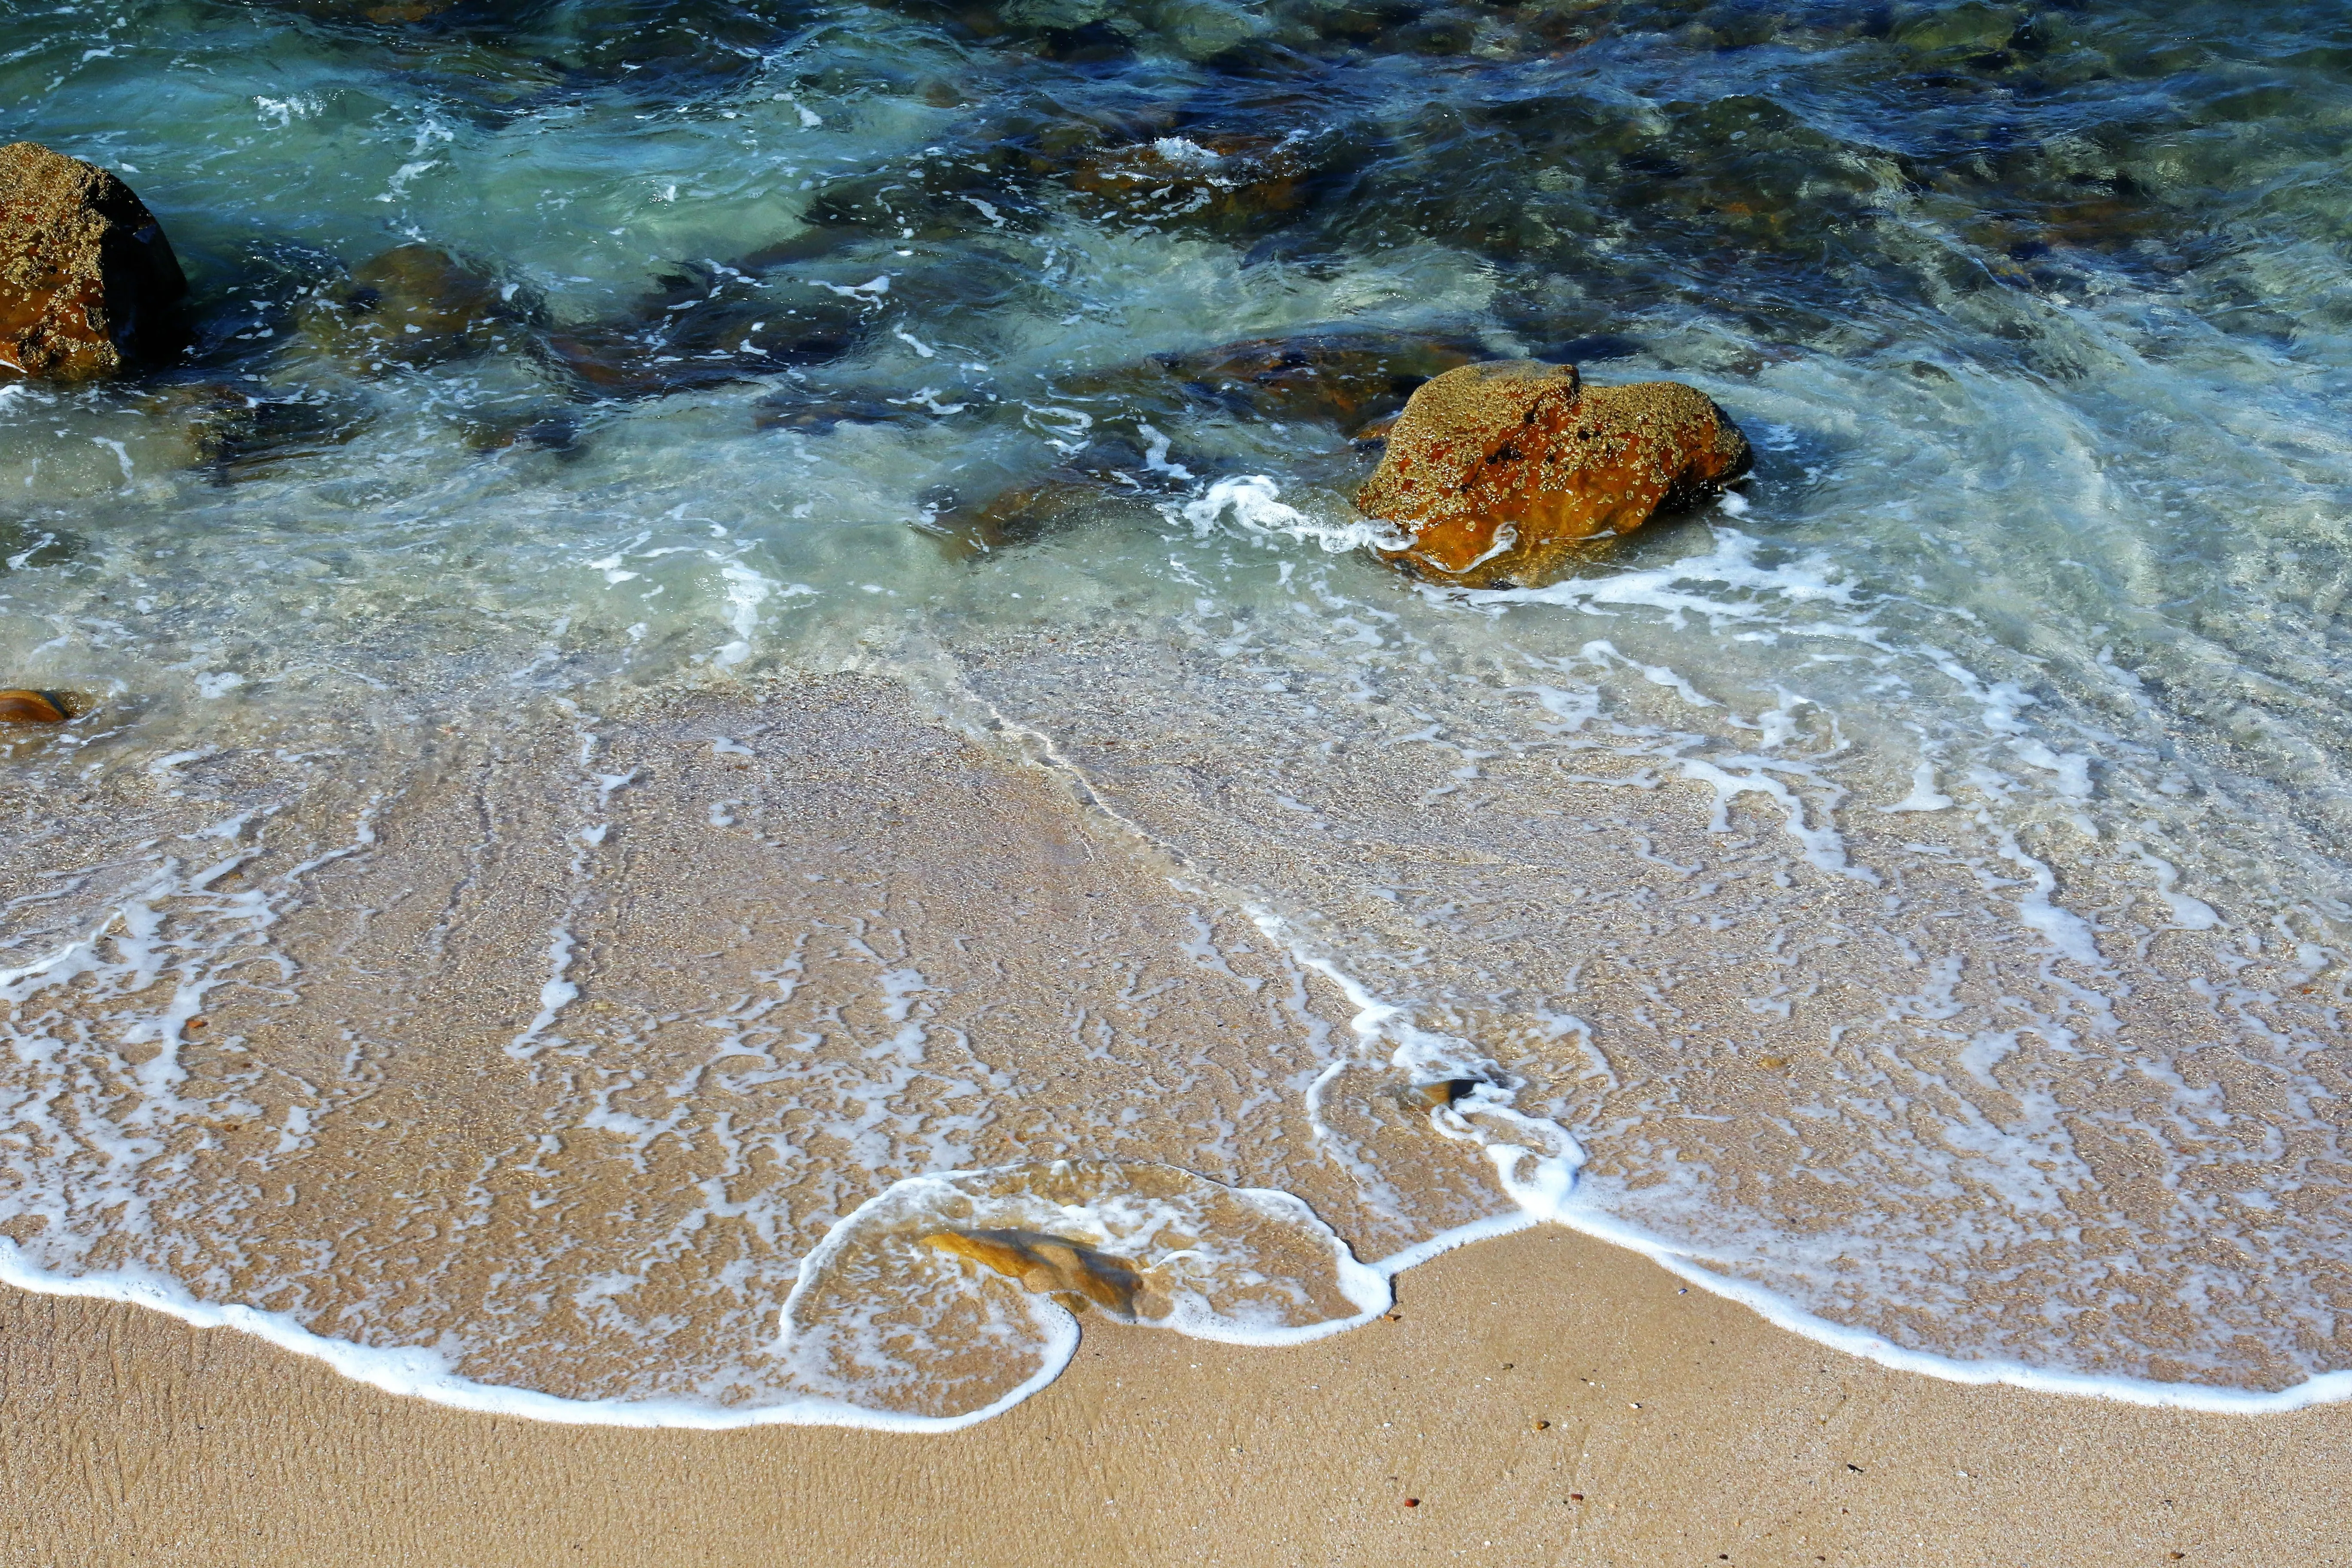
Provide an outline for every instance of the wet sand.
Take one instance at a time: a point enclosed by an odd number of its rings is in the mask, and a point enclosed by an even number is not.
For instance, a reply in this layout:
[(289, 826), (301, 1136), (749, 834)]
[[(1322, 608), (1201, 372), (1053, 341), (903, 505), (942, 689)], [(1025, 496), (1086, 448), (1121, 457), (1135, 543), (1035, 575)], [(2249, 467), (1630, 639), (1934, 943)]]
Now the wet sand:
[[(948, 1436), (768, 1426), (718, 1434), (552, 1426), (456, 1411), (385, 1394), (251, 1339), (103, 1302), (0, 1293), (0, 1563), (1386, 1563), (1448, 1560), (1583, 1563), (2352, 1563), (2352, 1406), (2263, 1417), (2189, 1415), (1931, 1381), (1828, 1353), (1608, 1245), (1548, 1227), (1465, 1247), (1402, 1276), (1394, 1319), (1291, 1349), (1236, 1349), (1095, 1320), (1061, 1381), (1000, 1418)], [(503, 961), (607, 907), (629, 920), (581, 949), (582, 997), (560, 1027), (668, 1069), (664, 984), (706, 994), (775, 945), (692, 933), (752, 906), (815, 931), (903, 906), (908, 942), (966, 929), (994, 975), (962, 976), (955, 944), (921, 956), (942, 1010), (965, 988), (997, 1012), (937, 1016), (940, 1051), (1034, 1039), (1024, 1121), (969, 1157), (1000, 1164), (1128, 1095), (1163, 1101), (1169, 1124), (1129, 1117), (1129, 1138), (1183, 1142), (1201, 1117), (1149, 1082), (1085, 1076), (1055, 1007), (1114, 1005), (1157, 963), (1175, 988), (1133, 1022), (1139, 1060), (1233, 1060), (1234, 1081), (1346, 1015), (1237, 926), (1229, 939), (1134, 841), (1063, 795), (1049, 772), (1009, 768), (916, 719), (887, 689), (838, 682), (774, 693), (769, 740), (746, 711), (684, 709), (664, 728), (607, 724), (597, 767), (643, 777), (636, 792), (587, 786), (583, 809), (614, 824), (612, 890), (572, 895), (571, 911), (467, 910), (475, 882), (528, 900), (568, 885), (546, 847), (582, 839), (551, 779), (583, 767), (572, 729), (527, 730), (446, 767), (488, 782), (385, 809), (352, 875), (411, 877), (460, 852), (530, 874), (473, 879), (445, 868), (451, 979), (431, 994), (475, 998), (466, 1034), (395, 1018), (418, 983), (402, 978), (376, 1035), (431, 1047), (383, 1053), (387, 1083), (410, 1071), (419, 1150), (454, 1160), (434, 1130), (497, 1122), (457, 1112), (541, 1084), (509, 1050), (545, 971)], [(290, 901), (274, 939), (306, 958), (310, 1001), (367, 996), (362, 949), (333, 939), (357, 910), (372, 940), (436, 953), (362, 888)], [(512, 1368), (540, 1387), (599, 1377), (599, 1341), (568, 1331), (532, 1339)], [(206, 1005), (216, 1027), (290, 1056), (320, 1031), (225, 990)], [(805, 994), (856, 1021), (878, 1006), (865, 967), (811, 948)], [(418, 1157), (349, 1152), (366, 1182), (300, 1186), (362, 1204), (415, 1186)], [(205, 823), (245, 798), (229, 757), (216, 780), (152, 806)], [(1388, 1158), (1448, 1200), (1451, 1144), (1424, 1138)], [(780, 1289), (754, 1281), (729, 1331), (767, 1342)], [(690, 1190), (667, 1166), (610, 1180), (589, 1168), (583, 1191)], [(479, 798), (500, 828), (476, 848), (436, 816)], [(1347, 1201), (1308, 1162), (1282, 1178), (1338, 1215)], [(1309, 1141), (1285, 1120), (1249, 1135), (1268, 1161)], [(255, 1234), (320, 1235), (323, 1225), (271, 1208)], [(1214, 935), (1242, 971), (1173, 960)], [(715, 834), (730, 812), (761, 835), (751, 849)], [(661, 889), (692, 889), (693, 908), (647, 907)], [(824, 1085), (791, 1083), (803, 1107)]]
[(2265, 1417), (2200, 1415), (1937, 1382), (1827, 1353), (1606, 1245), (1547, 1227), (1451, 1253), (1401, 1278), (1398, 1321), (1292, 1349), (1235, 1350), (1097, 1322), (1062, 1381), (1000, 1419), (944, 1437), (776, 1427), (714, 1434), (565, 1427), (458, 1413), (382, 1394), (231, 1331), (197, 1331), (134, 1308), (9, 1292), (0, 1298), (0, 1480), (12, 1563), (1276, 1563), (1443, 1561), (1605, 1564), (2352, 1563), (2352, 1406)]

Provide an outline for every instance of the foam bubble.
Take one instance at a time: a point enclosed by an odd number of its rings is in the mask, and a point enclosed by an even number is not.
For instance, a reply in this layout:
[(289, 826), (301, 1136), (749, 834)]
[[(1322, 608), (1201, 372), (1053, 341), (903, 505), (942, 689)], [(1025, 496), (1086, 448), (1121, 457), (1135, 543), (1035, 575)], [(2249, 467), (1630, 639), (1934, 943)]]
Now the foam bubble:
[(1363, 548), (1399, 549), (1411, 542), (1386, 524), (1357, 516), (1344, 521), (1313, 516), (1280, 500), (1280, 487), (1269, 476), (1251, 475), (1214, 481), (1201, 498), (1183, 503), (1181, 512), (1198, 536), (1205, 537), (1225, 518), (1250, 534), (1264, 537), (1285, 537), (1316, 544), (1327, 553), (1339, 554)]

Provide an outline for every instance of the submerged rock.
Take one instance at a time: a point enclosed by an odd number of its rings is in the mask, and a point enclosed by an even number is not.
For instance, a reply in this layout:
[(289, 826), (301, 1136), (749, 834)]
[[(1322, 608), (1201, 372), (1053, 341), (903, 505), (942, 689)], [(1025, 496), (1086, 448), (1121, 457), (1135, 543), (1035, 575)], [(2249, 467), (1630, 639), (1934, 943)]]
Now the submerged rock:
[(67, 721), (69, 716), (57, 700), (47, 694), (34, 690), (18, 689), (0, 690), (0, 723), (60, 724)]
[(621, 317), (553, 331), (542, 340), (542, 353), (581, 396), (593, 399), (635, 399), (709, 387), (842, 358), (856, 346), (876, 304), (853, 287), (788, 306), (741, 269), (682, 267), (658, 279), (659, 290), (642, 297)]
[(1360, 54), (1478, 55), (1499, 60), (1580, 47), (1604, 29), (1613, 7), (1605, 0), (1526, 0), (1515, 5), (1472, 0), (1448, 5), (1424, 0), (1191, 0), (1146, 6), (1102, 0), (885, 0), (892, 8), (944, 22), (955, 34), (985, 45), (1016, 44), (1048, 58), (1078, 64), (1121, 58), (1131, 53), (1172, 57), (1233, 70), (1305, 53), (1307, 64)]
[(457, 0), (271, 0), (275, 7), (329, 22), (372, 24), (383, 26), (404, 26), (438, 18), (453, 9)]
[(925, 1246), (979, 1262), (997, 1273), (1016, 1280), (1032, 1292), (1052, 1295), (1074, 1310), (1089, 1302), (1118, 1317), (1129, 1320), (1136, 1318), (1136, 1297), (1145, 1281), (1133, 1262), (1098, 1251), (1084, 1244), (1045, 1233), (1013, 1229), (946, 1230), (924, 1237)]
[(757, 429), (795, 431), (814, 435), (826, 434), (843, 425), (881, 425), (910, 423), (938, 417), (926, 409), (912, 403), (849, 395), (829, 396), (792, 390), (764, 397), (755, 409), (753, 423)]
[[(1144, 423), (1208, 411), (1262, 420), (1328, 424), (1363, 437), (1432, 376), (1476, 359), (1478, 341), (1458, 335), (1337, 327), (1286, 336), (1241, 340), (1191, 353), (1170, 353), (1055, 381), (1055, 400)], [(1165, 446), (1149, 449), (1104, 425), (1084, 448), (1066, 452), (1045, 472), (968, 473), (927, 496), (924, 526), (960, 557), (1033, 542), (1084, 523), (1182, 497), (1193, 475), (1169, 458)]]
[(1350, 431), (1401, 410), (1417, 389), (1434, 376), (1474, 362), (1481, 351), (1475, 340), (1465, 337), (1393, 335), (1339, 331), (1230, 342), (1197, 354), (1161, 356), (1157, 363), (1192, 394), (1262, 417), (1288, 420), (1327, 420)]
[(496, 347), (504, 330), (521, 321), (522, 312), (511, 303), (511, 291), (438, 247), (408, 243), (381, 254), (315, 296), (299, 313), (301, 329), (341, 358), (373, 370), (388, 363), (427, 365), (462, 358)]
[(922, 527), (940, 540), (951, 559), (962, 559), (1035, 542), (1082, 523), (1128, 500), (1107, 479), (1076, 468), (1061, 466), (1033, 481), (1013, 484), (981, 500), (968, 503), (953, 487), (940, 486), (925, 495), (927, 516)]
[(109, 376), (169, 354), (178, 346), (177, 304), (186, 293), (185, 279), (159, 223), (130, 188), (110, 173), (26, 141), (0, 148), (0, 374), (72, 381)]
[(476, 411), (458, 423), (467, 444), (476, 451), (490, 453), (512, 450), (549, 452), (567, 456), (578, 452), (584, 429), (579, 417), (569, 409), (549, 409), (528, 405), (522, 407)]
[(1205, 134), (1197, 139), (1181, 135), (1161, 136), (1145, 143), (1101, 148), (1079, 159), (1070, 175), (1072, 189), (1132, 219), (1158, 223), (1179, 223), (1223, 234), (1246, 233), (1288, 222), (1308, 207), (1318, 169), (1300, 139)]
[(1753, 455), (1740, 430), (1705, 395), (1673, 382), (1586, 389), (1573, 366), (1520, 360), (1473, 363), (1438, 376), (1416, 391), (1391, 431), (1383, 460), (1356, 498), (1360, 510), (1411, 534), (1411, 542), (1382, 555), (1421, 574), (1465, 586), (1536, 585), (1560, 574), (1586, 543), (1630, 533), (1660, 512), (1700, 503), (1748, 472)]
[(1476, 339), (1458, 334), (1382, 331), (1352, 327), (1337, 327), (1281, 336), (1239, 340), (1189, 353), (1172, 353), (1055, 381), (1055, 396), (1081, 400), (1108, 399), (1141, 413), (1161, 409), (1172, 416), (1188, 405), (1209, 405), (1236, 415), (1272, 420), (1324, 422), (1350, 432), (1402, 408), (1413, 391), (1435, 374), (1475, 361), (1483, 351)]
[(248, 393), (227, 382), (207, 381), (173, 384), (155, 389), (142, 399), (141, 407), (151, 416), (177, 426), (188, 466), (211, 468), (214, 478), (223, 481), (266, 473), (280, 463), (313, 457), (350, 442), (369, 426), (372, 416), (364, 407), (321, 392)]

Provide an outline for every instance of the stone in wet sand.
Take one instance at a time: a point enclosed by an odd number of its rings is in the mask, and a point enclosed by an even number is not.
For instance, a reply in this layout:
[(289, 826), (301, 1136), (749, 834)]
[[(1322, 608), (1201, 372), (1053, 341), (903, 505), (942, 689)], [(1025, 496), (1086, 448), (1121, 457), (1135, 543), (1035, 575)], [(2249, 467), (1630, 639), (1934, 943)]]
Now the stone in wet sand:
[(1417, 1092), (1425, 1104), (1433, 1108), (1450, 1106), (1470, 1097), (1478, 1089), (1486, 1085), (1488, 1080), (1476, 1078), (1457, 1078), (1418, 1086)]
[(1036, 1293), (1051, 1295), (1074, 1310), (1090, 1302), (1116, 1317), (1132, 1321), (1136, 1316), (1136, 1297), (1145, 1282), (1134, 1263), (1061, 1237), (1023, 1230), (941, 1231), (924, 1237), (924, 1246), (974, 1260)]
[(166, 356), (179, 345), (175, 306), (187, 291), (184, 277), (157, 219), (113, 174), (24, 141), (0, 149), (0, 374), (71, 382), (105, 377)]
[(1463, 586), (1537, 585), (1560, 575), (1580, 555), (1580, 546), (1631, 533), (1660, 512), (1697, 505), (1748, 472), (1753, 455), (1738, 427), (1702, 393), (1673, 382), (1588, 389), (1571, 366), (1520, 359), (1465, 365), (1435, 377), (1415, 392), (1387, 437), (1386, 455), (1356, 500), (1366, 514), (1401, 528), (1412, 542), (1382, 555), (1420, 575)]
[(69, 716), (53, 698), (45, 693), (28, 689), (0, 689), (0, 723), (60, 724), (67, 721)]

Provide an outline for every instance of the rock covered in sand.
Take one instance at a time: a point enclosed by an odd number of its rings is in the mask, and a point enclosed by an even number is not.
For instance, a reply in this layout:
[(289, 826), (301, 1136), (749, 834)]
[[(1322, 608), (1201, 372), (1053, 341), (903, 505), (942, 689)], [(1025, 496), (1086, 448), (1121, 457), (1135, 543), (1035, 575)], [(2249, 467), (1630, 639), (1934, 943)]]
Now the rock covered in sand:
[(1559, 574), (1585, 543), (1632, 532), (1658, 513), (1704, 501), (1748, 471), (1753, 454), (1738, 427), (1704, 395), (1679, 384), (1660, 382), (1610, 388), (1586, 387), (1573, 366), (1516, 359), (1468, 364), (1436, 376), (1416, 390), (1389, 434), (1384, 458), (1356, 498), (1361, 510), (1406, 532), (1411, 542), (1383, 555), (1422, 574), (1464, 586), (1534, 585)]
[(186, 291), (185, 279), (158, 221), (126, 184), (105, 170), (26, 141), (0, 147), (0, 374), (75, 382), (108, 376), (169, 353), (176, 346), (174, 308)]

